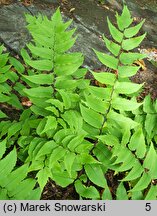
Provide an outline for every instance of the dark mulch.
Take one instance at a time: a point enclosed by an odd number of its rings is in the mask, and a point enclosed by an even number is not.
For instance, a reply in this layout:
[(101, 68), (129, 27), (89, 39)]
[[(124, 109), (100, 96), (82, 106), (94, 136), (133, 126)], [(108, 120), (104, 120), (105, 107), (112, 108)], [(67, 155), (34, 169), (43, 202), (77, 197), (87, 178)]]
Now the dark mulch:
[(74, 185), (69, 185), (68, 187), (64, 188), (61, 187), (55, 184), (56, 183), (50, 180), (46, 185), (43, 191), (41, 198), (41, 200), (77, 200), (79, 199), (79, 195), (76, 192), (74, 188)]

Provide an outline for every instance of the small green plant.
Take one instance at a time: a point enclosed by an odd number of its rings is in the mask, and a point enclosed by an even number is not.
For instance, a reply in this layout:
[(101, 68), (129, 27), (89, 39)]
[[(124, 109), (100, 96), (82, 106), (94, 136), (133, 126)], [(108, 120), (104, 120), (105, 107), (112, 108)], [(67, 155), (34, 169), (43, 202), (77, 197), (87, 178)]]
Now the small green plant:
[[(132, 25), (133, 21), (127, 6), (124, 6), (122, 14), (116, 14), (117, 27), (107, 18), (109, 30), (112, 37), (112, 41), (103, 36), (104, 42), (111, 55), (94, 50), (101, 63), (110, 68), (112, 72), (104, 72), (98, 73), (90, 71), (95, 79), (106, 87), (91, 86), (90, 80), (84, 78), (88, 69), (81, 68), (84, 59), (82, 54), (68, 52), (77, 38), (73, 36), (76, 29), (69, 28), (71, 21), (63, 22), (59, 8), (50, 20), (45, 16), (40, 15), (36, 17), (27, 15), (28, 29), (33, 39), (26, 47), (30, 50), (22, 49), (21, 53), (25, 66), (16, 59), (3, 52), (3, 46), (1, 46), (0, 65), (1, 69), (0, 80), (0, 101), (2, 109), (0, 113), (0, 149), (3, 153), (3, 145), (10, 151), (9, 155), (0, 160), (6, 173), (6, 177), (0, 181), (0, 186), (2, 185), (1, 199), (30, 199), (30, 192), (33, 199), (39, 199), (40, 193), (50, 178), (58, 185), (64, 187), (73, 184), (81, 199), (156, 199), (157, 192), (155, 183), (157, 167), (155, 162), (157, 158), (156, 146), (157, 138), (156, 124), (157, 112), (157, 105), (148, 96), (141, 102), (137, 102), (137, 97), (144, 85), (132, 83), (129, 78), (137, 73), (139, 67), (133, 65), (134, 61), (144, 58), (146, 55), (131, 51), (141, 43), (146, 35), (136, 36), (142, 26), (144, 21), (135, 26)], [(16, 184), (20, 183), (21, 187), (28, 187), (27, 192), (19, 195), (12, 185), (8, 187), (5, 179), (9, 177)], [(108, 177), (111, 173), (117, 184), (114, 189), (109, 187), (110, 183)], [(13, 119), (6, 110), (11, 107), (19, 114)], [(24, 97), (29, 103), (28, 107), (21, 101)], [(19, 178), (13, 179), (16, 173), (20, 172)], [(9, 166), (5, 168), (5, 163), (9, 160)], [(17, 156), (18, 164), (14, 169)], [(18, 151), (16, 157), (15, 145)], [(28, 176), (35, 175), (33, 179)], [(36, 181), (40, 188), (36, 185)]]

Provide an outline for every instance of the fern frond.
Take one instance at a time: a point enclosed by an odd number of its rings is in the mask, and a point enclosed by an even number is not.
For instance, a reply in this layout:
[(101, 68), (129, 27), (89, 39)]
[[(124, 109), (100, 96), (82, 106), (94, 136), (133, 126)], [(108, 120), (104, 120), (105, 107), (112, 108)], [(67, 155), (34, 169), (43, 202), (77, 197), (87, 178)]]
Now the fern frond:
[[(0, 199), (3, 200), (13, 199), (16, 200), (22, 200), (31, 198), (32, 199), (39, 199), (40, 197), (41, 192), (39, 188), (35, 189), (34, 188), (36, 184), (36, 180), (35, 179), (27, 178), (28, 170), (28, 164), (26, 164), (18, 168), (15, 168), (17, 157), (16, 149), (14, 148), (9, 154), (0, 160), (0, 174), (1, 172), (0, 181)], [(4, 140), (1, 144), (2, 146), (1, 150), (0, 148), (1, 156), (4, 152), (4, 148), (6, 147), (6, 143)]]
[[(12, 62), (10, 62), (11, 64), (9, 64), (9, 63), (10, 58), (8, 53), (4, 53), (4, 47), (2, 44), (0, 47), (0, 105), (3, 103), (5, 103), (12, 106), (12, 107), (17, 109), (22, 110), (23, 108), (16, 94), (13, 93), (14, 87), (19, 78), (17, 74), (13, 71), (11, 70), (12, 64)], [(0, 118), (8, 118), (8, 116), (3, 112), (5, 111), (0, 110)]]

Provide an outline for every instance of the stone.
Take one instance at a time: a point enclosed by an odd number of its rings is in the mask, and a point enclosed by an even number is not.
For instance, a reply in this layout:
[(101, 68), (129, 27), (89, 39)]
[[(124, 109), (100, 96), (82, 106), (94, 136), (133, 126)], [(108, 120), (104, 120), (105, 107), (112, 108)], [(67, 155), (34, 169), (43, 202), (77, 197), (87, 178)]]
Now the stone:
[[(64, 20), (68, 20), (70, 15), (73, 19), (72, 27), (76, 27), (78, 37), (76, 43), (70, 51), (82, 52), (85, 57), (84, 65), (85, 65), (91, 68), (97, 68), (101, 66), (101, 63), (97, 59), (96, 55), (93, 51), (93, 48), (103, 52), (107, 52), (107, 51), (102, 40), (101, 34), (105, 34), (108, 38), (112, 38), (108, 30), (106, 19), (107, 15), (114, 23), (115, 19), (115, 10), (121, 11), (122, 4), (121, 0), (115, 1), (116, 0), (111, 1), (107, 0), (107, 6), (109, 9), (101, 7), (92, 0), (68, 0), (68, 3), (70, 3), (68, 10), (70, 11), (71, 8), (75, 8), (72, 14), (64, 12), (63, 17)], [(9, 49), (19, 53), (22, 47), (25, 47), (26, 43), (30, 41), (31, 38), (26, 28), (26, 23), (24, 15), (26, 13), (36, 15), (39, 13), (46, 15), (49, 17), (54, 13), (56, 7), (59, 6), (54, 4), (60, 1), (50, 0), (37, 0), (33, 0), (34, 4), (26, 7), (20, 2), (13, 3), (9, 5), (5, 5), (0, 7), (0, 42), (5, 44)], [(156, 26), (157, 20), (155, 13), (157, 11), (153, 5), (145, 4), (143, 9), (141, 2), (146, 2), (146, 0), (143, 0), (135, 4), (135, 0), (130, 0), (127, 4), (133, 16), (141, 18), (146, 18), (146, 21), (143, 27), (143, 31), (148, 31), (147, 38), (143, 41), (143, 46), (152, 46), (157, 47), (157, 28), (153, 28)], [(56, 6), (52, 8), (49, 3)], [(153, 19), (151, 18), (153, 13)], [(64, 6), (66, 7), (66, 3)]]
[[(20, 54), (20, 52), (21, 48), (25, 47), (26, 43), (30, 41), (32, 39), (31, 38), (26, 28), (26, 23), (24, 15), (26, 13), (36, 15), (39, 13), (46, 15), (49, 17), (54, 13), (54, 10), (48, 8), (44, 9), (42, 9), (37, 5), (33, 5), (28, 8), (23, 5), (19, 3), (9, 5), (1, 7), (0, 9), (0, 41), (4, 43), (9, 49), (14, 51)], [(76, 23), (74, 20), (71, 26), (72, 27), (77, 28), (77, 32), (78, 38), (74, 47), (70, 50), (76, 52), (81, 52), (85, 55), (86, 59), (84, 65), (95, 67), (95, 66), (99, 67), (101, 64), (98, 62), (94, 52), (93, 52), (92, 48), (99, 49), (103, 50), (102, 49), (103, 45), (101, 38), (100, 38), (94, 33), (90, 31), (90, 30), (80, 23)], [(70, 19), (63, 15), (63, 20), (67, 20)]]

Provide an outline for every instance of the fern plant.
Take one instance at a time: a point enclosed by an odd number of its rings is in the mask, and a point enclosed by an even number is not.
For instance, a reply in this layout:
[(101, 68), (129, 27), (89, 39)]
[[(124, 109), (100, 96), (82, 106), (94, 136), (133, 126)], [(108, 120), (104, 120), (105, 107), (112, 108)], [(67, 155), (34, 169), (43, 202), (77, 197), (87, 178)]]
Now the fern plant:
[[(14, 95), (14, 86), (18, 80), (18, 75), (12, 70), (12, 66), (13, 65), (9, 64), (9, 55), (8, 53), (4, 53), (4, 47), (2, 44), (0, 47), (0, 73), (1, 71), (0, 78), (0, 103), (6, 103), (10, 106), (11, 106), (15, 109), (22, 109), (22, 106), (20, 102), (19, 103), (19, 99), (15, 93)], [(2, 111), (3, 110), (3, 106), (1, 110), (0, 113), (0, 118), (3, 118), (8, 116)], [(12, 59), (11, 57), (10, 60)]]
[[(89, 80), (82, 79), (87, 71), (86, 69), (79, 69), (83, 62), (83, 57), (81, 53), (66, 53), (74, 43), (76, 38), (71, 38), (76, 29), (66, 30), (71, 22), (63, 23), (59, 9), (53, 16), (50, 21), (45, 17), (38, 16), (37, 18), (31, 16), (27, 16), (28, 28), (33, 38), (33, 42), (27, 45), (30, 51), (30, 56), (24, 48), (21, 53), (27, 66), (27, 71), (22, 71), (16, 70), (22, 80), (28, 88), (21, 88), (21, 94), (29, 99), (33, 105), (23, 111), (18, 122), (14, 123), (18, 137), (17, 141), (20, 148), (17, 156), (25, 163), (30, 163), (29, 172), (33, 171), (37, 171), (37, 180), (42, 190), (49, 178), (55, 181), (59, 185), (65, 187), (74, 181), (77, 177), (77, 172), (83, 168), (83, 164), (88, 160), (95, 162), (97, 161), (88, 154), (93, 145), (84, 139), (86, 132), (82, 129), (83, 119), (79, 112), (79, 105), (80, 97), (78, 93), (82, 91), (89, 82)], [(16, 66), (17, 62), (14, 58), (11, 63)]]
[(6, 145), (7, 141), (5, 138), (0, 144), (0, 174), (1, 172), (0, 181), (0, 200), (5, 200), (12, 199), (16, 200), (33, 199), (39, 199), (41, 195), (41, 192), (39, 187), (35, 189), (34, 188), (36, 184), (36, 180), (32, 178), (26, 178), (27, 176), (29, 164), (25, 164), (19, 167), (20, 168), (15, 168), (17, 157), (16, 149), (14, 148), (9, 154), (4, 157), (3, 156), (6, 150)]
[[(147, 97), (143, 103), (138, 103), (135, 98), (143, 85), (132, 83), (128, 78), (136, 73), (140, 69), (136, 66), (132, 66), (134, 61), (144, 58), (145, 56), (139, 53), (131, 52), (131, 50), (135, 48), (141, 43), (145, 36), (145, 34), (139, 36), (135, 36), (143, 25), (144, 21), (135, 26), (129, 26), (134, 22), (126, 5), (121, 15), (116, 14), (117, 28), (107, 19), (110, 32), (113, 38), (113, 41), (108, 40), (104, 35), (103, 39), (106, 46), (112, 55), (105, 54), (94, 50), (99, 60), (106, 66), (112, 69), (112, 73), (104, 72), (99, 73), (93, 72), (92, 73), (95, 79), (99, 82), (106, 85), (106, 89), (89, 86), (84, 92), (84, 99), (80, 105), (81, 113), (85, 122), (84, 127), (87, 132), (95, 138), (95, 147), (93, 151), (94, 156), (103, 164), (99, 165), (85, 165), (86, 176), (95, 184), (100, 187), (105, 188), (101, 196), (104, 199), (112, 199), (112, 196), (107, 185), (104, 175), (109, 170), (113, 170), (117, 176), (121, 174), (120, 183), (114, 196), (118, 199), (156, 199), (156, 185), (153, 184), (157, 176), (156, 175), (157, 167), (155, 162), (157, 158), (156, 149), (152, 141), (155, 132), (156, 135), (156, 117), (148, 113), (154, 112), (156, 116), (156, 109)], [(142, 108), (147, 114), (146, 119), (143, 118), (140, 111)], [(151, 127), (149, 123), (153, 123)]]
[[(8, 108), (12, 106), (18, 113), (18, 117), (12, 120), (4, 108), (0, 113), (0, 137), (2, 151), (5, 144), (8, 151), (14, 146), (18, 146), (17, 157), (21, 165), (14, 170), (16, 154), (15, 148), (1, 162), (9, 160), (9, 166), (4, 179), (0, 180), (3, 188), (1, 193), (5, 199), (12, 198), (17, 199), (21, 196), (10, 183), (5, 179), (11, 179), (16, 183), (29, 188), (29, 192), (34, 188), (36, 181), (29, 178), (24, 179), (33, 172), (42, 192), (48, 180), (53, 180), (58, 185), (65, 187), (72, 183), (81, 199), (156, 199), (156, 187), (155, 183), (156, 175), (156, 148), (155, 144), (157, 139), (156, 126), (156, 113), (157, 109), (156, 102), (152, 103), (148, 95), (143, 102), (137, 102), (136, 97), (142, 89), (143, 84), (136, 84), (131, 82), (129, 77), (135, 75), (139, 68), (132, 63), (137, 60), (144, 58), (144, 54), (131, 51), (141, 43), (146, 35), (136, 36), (142, 26), (144, 21), (135, 26), (132, 25), (133, 20), (126, 5), (121, 15), (116, 14), (117, 28), (107, 19), (109, 28), (113, 41), (103, 36), (104, 42), (111, 54), (107, 54), (94, 50), (99, 60), (106, 66), (110, 68), (111, 72), (104, 72), (98, 73), (90, 71), (96, 80), (106, 86), (104, 87), (92, 86), (85, 76), (87, 69), (81, 67), (84, 59), (81, 53), (74, 53), (68, 52), (77, 38), (73, 36), (76, 30), (70, 28), (71, 21), (63, 23), (59, 9), (55, 13), (50, 20), (45, 16), (39, 15), (35, 17), (26, 14), (28, 29), (32, 36), (32, 40), (27, 46), (28, 50), (22, 48), (21, 53), (25, 64), (7, 54), (2, 53), (3, 47), (1, 47), (0, 63), (1, 69), (0, 80), (0, 102)], [(117, 181), (116, 190), (111, 190), (108, 176), (113, 172)], [(23, 199), (30, 199), (29, 193), (23, 193)], [(39, 188), (33, 192), (35, 199), (39, 194)], [(29, 103), (28, 107), (21, 101), (24, 97)], [(21, 174), (18, 179), (14, 179), (16, 172)]]

